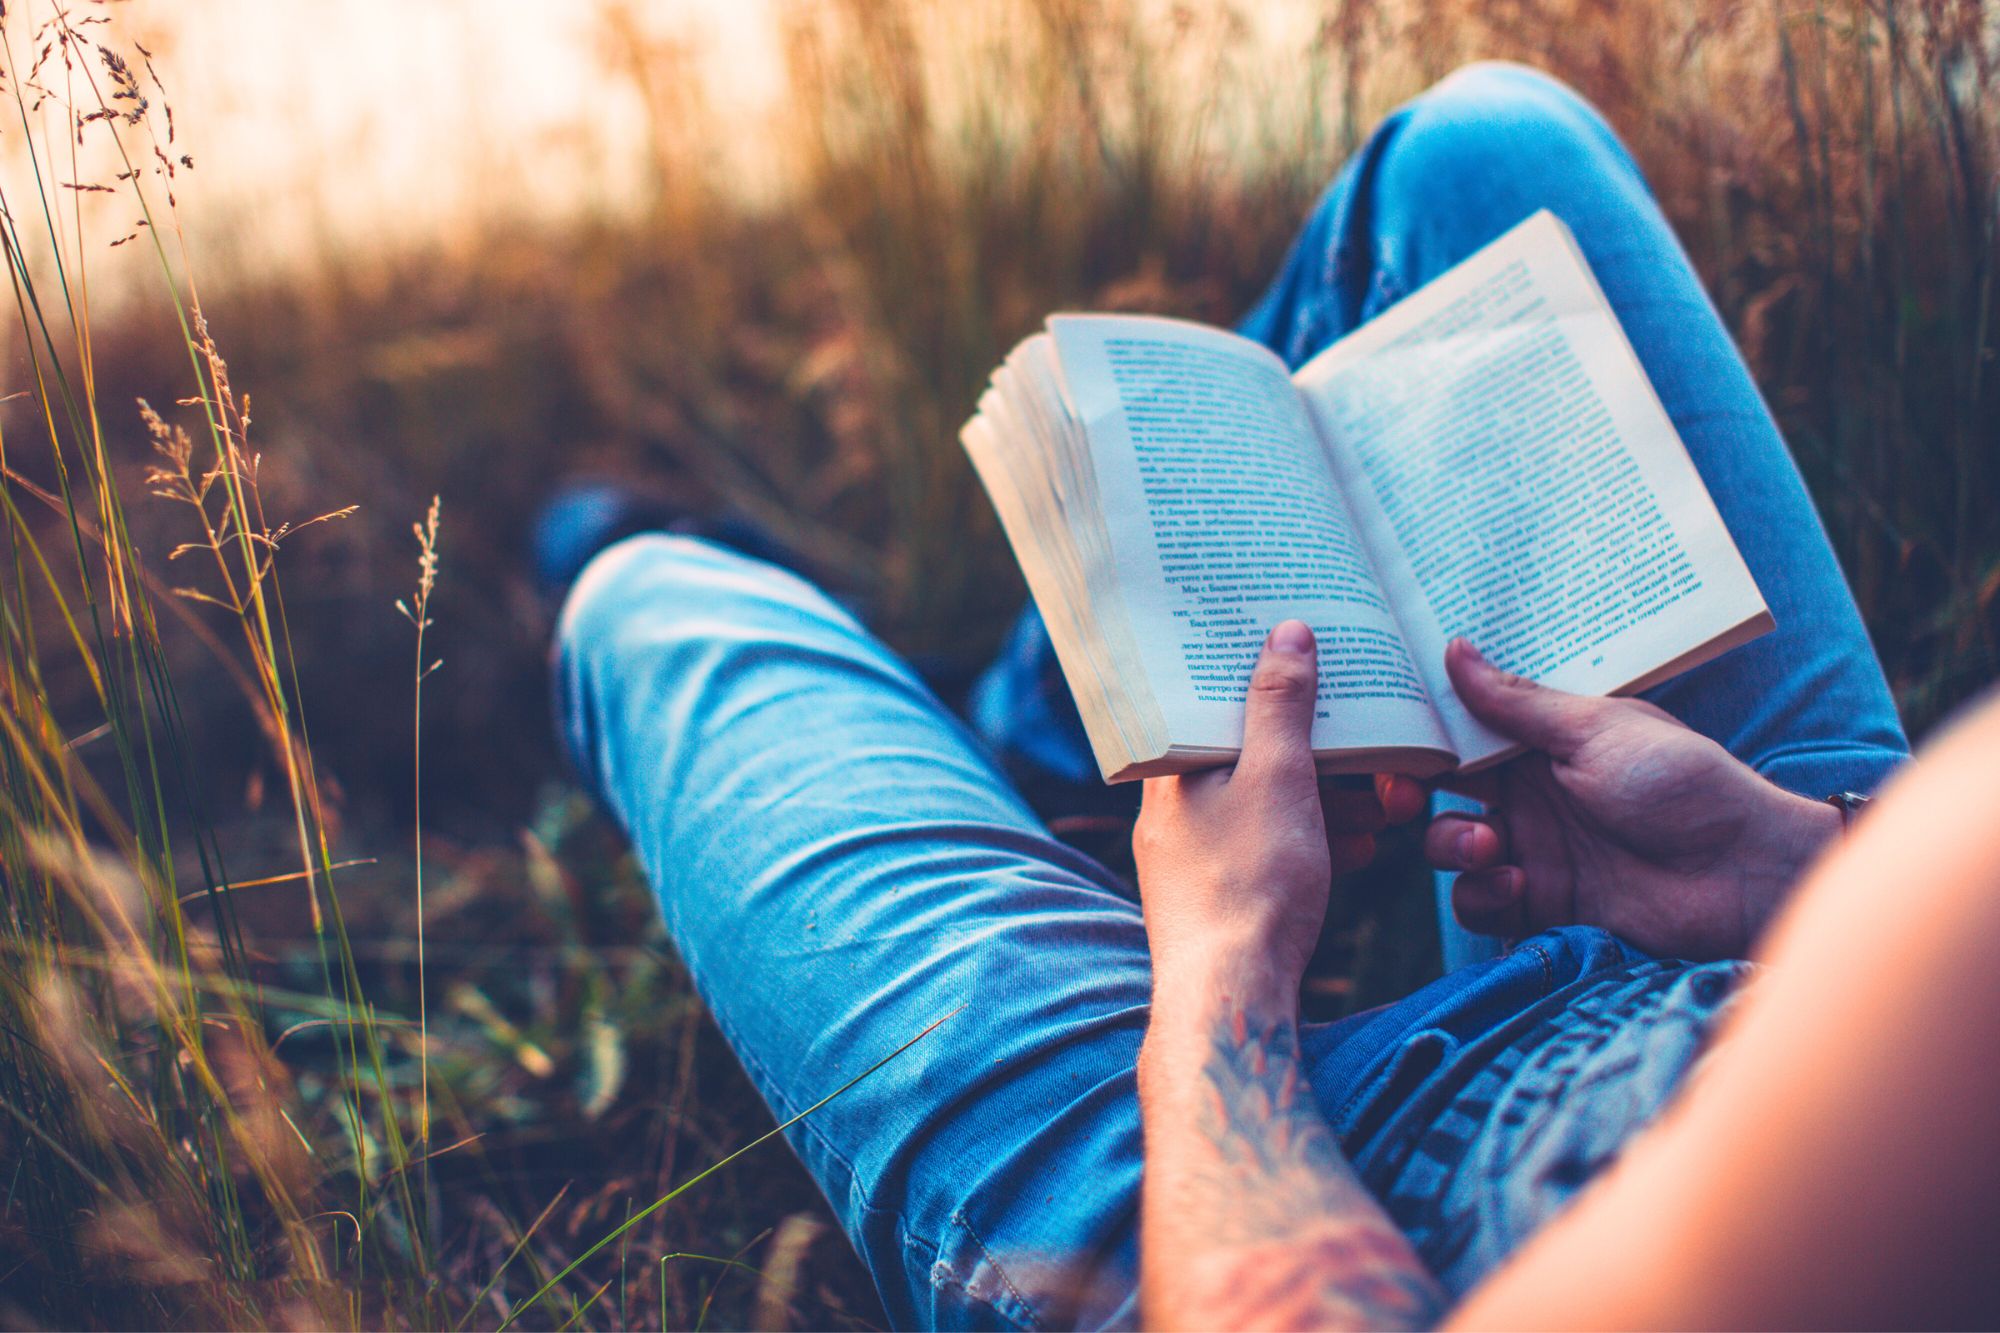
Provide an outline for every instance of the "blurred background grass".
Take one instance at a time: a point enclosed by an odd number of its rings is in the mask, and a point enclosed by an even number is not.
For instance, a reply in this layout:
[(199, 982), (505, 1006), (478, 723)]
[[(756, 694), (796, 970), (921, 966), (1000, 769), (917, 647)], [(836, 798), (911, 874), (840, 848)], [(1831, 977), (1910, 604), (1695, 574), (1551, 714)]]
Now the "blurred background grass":
[[(1314, 196), (1380, 113), (1470, 57), (1538, 63), (1594, 98), (1635, 151), (1751, 361), (1807, 475), (1915, 733), (1931, 728), (2000, 666), (2000, 457), (1992, 361), (2000, 8), (1970, 0), (1499, 0), (1300, 0), (1280, 6), (1140, 0), (832, 0), (748, 9), (597, 0), (562, 60), (507, 29), (506, 11), (462, 4), (463, 41), (429, 9), (382, 10), (377, 42), (417, 51), (418, 82), (353, 78), (380, 119), (375, 140), (283, 143), (285, 160), (254, 155), (230, 118), (286, 119), (318, 59), (306, 6), (263, 6), (266, 47), (237, 48), (242, 20), (115, 6), (173, 89), (184, 65), (212, 99), (234, 81), (269, 101), (186, 115), (188, 217), (204, 307), (234, 383), (254, 394), (260, 498), (272, 520), (361, 508), (285, 540), (278, 567), (329, 851), (349, 936), (353, 987), (388, 1022), (418, 1013), (409, 625), (391, 609), (417, 577), (410, 523), (444, 497), (423, 747), (427, 1071), (405, 1040), (364, 1070), (312, 1008), (271, 999), (257, 1020), (289, 1087), (267, 1086), (317, 1155), (304, 1171), (325, 1278), (253, 1238), (244, 1270), (209, 1262), (202, 1218), (161, 1209), (138, 1242), (107, 1246), (87, 1222), (118, 1202), (76, 1182), (29, 1115), (0, 1126), (15, 1179), (0, 1219), (0, 1318), (23, 1325), (499, 1321), (594, 1241), (770, 1124), (689, 990), (629, 859), (562, 773), (546, 713), (548, 608), (533, 590), (523, 534), (537, 503), (567, 475), (617, 476), (759, 519), (947, 680), (983, 662), (1024, 597), (1020, 580), (954, 438), (991, 366), (1051, 308), (1142, 309), (1230, 323), (1267, 281)], [(861, 1326), (880, 1321), (866, 1280), (792, 1159), (773, 1144), (662, 1209), (568, 1277), (528, 1323)], [(209, 826), (239, 877), (300, 869), (286, 768), (212, 644), (175, 622), (161, 632), (197, 781), (169, 818)], [(187, 397), (188, 351), (163, 300), (106, 278), (89, 345), (130, 540), (151, 567), (188, 535), (186, 510), (145, 497), (146, 433), (130, 403)], [(1436, 967), (1427, 890), (1404, 843), (1335, 912), (1313, 989), (1324, 1015), (1399, 993)], [(291, 881), (233, 894), (252, 976), (273, 995), (321, 987), (303, 884)], [(420, 1071), (434, 1116), (422, 1204), (370, 1194), (362, 1246), (342, 1222), (389, 1120), (416, 1142)], [(10, 487), (53, 484), (32, 396), (5, 405)], [(50, 669), (41, 685), (73, 740), (101, 724), (84, 671)], [(161, 1025), (105, 1002), (105, 1060), (145, 1065)], [(82, 928), (50, 961), (89, 997), (109, 993)], [(65, 1183), (75, 1214), (22, 1211), (21, 1180)], [(24, 1028), (46, 1029), (39, 990), (21, 999)], [(501, 110), (531, 103), (534, 132)], [(17, 332), (8, 379), (28, 373)]]

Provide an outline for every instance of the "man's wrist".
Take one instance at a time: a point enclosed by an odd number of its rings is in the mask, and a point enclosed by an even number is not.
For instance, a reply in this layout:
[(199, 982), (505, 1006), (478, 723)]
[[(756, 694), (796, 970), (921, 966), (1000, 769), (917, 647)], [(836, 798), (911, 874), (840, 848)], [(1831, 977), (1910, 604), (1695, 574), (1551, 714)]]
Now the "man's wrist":
[(1154, 1022), (1166, 1019), (1207, 1024), (1224, 1015), (1252, 1015), (1265, 1021), (1297, 1018), (1299, 978), (1297, 970), (1276, 964), (1268, 947), (1250, 943), (1207, 947), (1193, 955), (1156, 956), (1152, 997)]
[[(1184, 1046), (1204, 1059), (1218, 1032), (1228, 1029), (1260, 1033), (1276, 1027), (1295, 1028), (1298, 1018), (1298, 977), (1272, 964), (1269, 958), (1234, 949), (1214, 949), (1193, 957), (1178, 956), (1156, 964), (1150, 1017), (1145, 1044), (1156, 1060), (1167, 1049)], [(1142, 1059), (1141, 1072), (1143, 1082), (1149, 1061)]]
[(1769, 815), (1759, 820), (1758, 849), (1739, 863), (1743, 877), (1750, 939), (1753, 943), (1821, 852), (1840, 837), (1845, 826), (1841, 812), (1827, 802), (1780, 790), (1780, 800)]

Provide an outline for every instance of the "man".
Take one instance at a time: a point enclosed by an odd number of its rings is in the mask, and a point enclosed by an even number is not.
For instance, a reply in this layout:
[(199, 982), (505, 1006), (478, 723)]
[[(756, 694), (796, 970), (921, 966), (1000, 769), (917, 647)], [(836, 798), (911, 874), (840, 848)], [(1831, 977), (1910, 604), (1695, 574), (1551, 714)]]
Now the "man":
[(1457, 644), (1449, 668), (1469, 708), (1535, 750), (1475, 790), (1491, 814), (1442, 813), (1426, 837), (1467, 925), (1525, 940), (1386, 1009), (1327, 1026), (1297, 1023), (1296, 986), (1335, 872), (1366, 859), (1383, 819), (1414, 815), (1422, 794), (1401, 779), (1366, 794), (1322, 791), (1300, 764), (1296, 712), (1314, 651), (1301, 625), (1277, 627), (1252, 682), (1245, 756), (1235, 770), (1149, 783), (1137, 843), (1144, 916), (1113, 876), (1048, 835), (993, 761), (1086, 778), (1089, 752), (1051, 681), (1047, 641), (1031, 614), (974, 698), (975, 737), (841, 608), (784, 570), (690, 538), (638, 537), (601, 553), (576, 584), (561, 620), (558, 670), (565, 729), (578, 763), (632, 837), (693, 980), (776, 1115), (793, 1115), (939, 1019), (943, 1026), (790, 1132), (901, 1327), (1120, 1325), (1147, 1318), (1200, 1325), (1424, 1322), (1498, 1266), (1654, 1119), (1699, 1053), (1762, 925), (1843, 815), (1821, 797), (1871, 790), (1907, 753), (1890, 694), (1801, 481), (1729, 338), (1629, 157), (1595, 113), (1559, 84), (1516, 66), (1466, 69), (1391, 116), (1335, 183), (1246, 329), (1296, 365), (1543, 206), (1574, 231), (1776, 617), (1778, 631), (1631, 701), (1575, 700), (1505, 678)]

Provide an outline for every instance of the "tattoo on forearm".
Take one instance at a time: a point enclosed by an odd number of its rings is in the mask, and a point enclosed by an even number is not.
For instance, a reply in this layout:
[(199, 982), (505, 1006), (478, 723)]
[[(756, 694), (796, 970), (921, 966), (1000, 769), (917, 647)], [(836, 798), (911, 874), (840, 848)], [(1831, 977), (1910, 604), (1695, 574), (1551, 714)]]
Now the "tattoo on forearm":
[(1255, 1033), (1240, 1012), (1216, 1033), (1203, 1071), (1207, 1085), (1198, 1126), (1214, 1150), (1213, 1179), (1201, 1185), (1229, 1203), (1215, 1212), (1214, 1245), (1232, 1259), (1227, 1291), (1216, 1292), (1216, 1317), (1234, 1326), (1412, 1328), (1429, 1326), (1442, 1312), (1443, 1296), (1408, 1244), (1360, 1185), (1301, 1079), (1297, 1029), (1287, 1021)]

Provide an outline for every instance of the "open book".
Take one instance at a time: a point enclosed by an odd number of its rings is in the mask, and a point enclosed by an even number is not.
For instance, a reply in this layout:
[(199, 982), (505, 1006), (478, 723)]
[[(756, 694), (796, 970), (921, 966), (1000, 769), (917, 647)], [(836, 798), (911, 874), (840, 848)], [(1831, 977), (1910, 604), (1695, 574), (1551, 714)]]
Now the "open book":
[(1247, 680), (1268, 628), (1288, 616), (1306, 620), (1318, 635), (1320, 682), (1312, 745), (1323, 773), (1393, 771), (1421, 776), (1501, 762), (1514, 748), (1463, 710), (1444, 673), (1445, 643), (1463, 634), (1500, 667), (1577, 694), (1635, 692), (1769, 630), (1765, 603), (1567, 227), (1542, 211), (1291, 373), (1268, 348), (1216, 329), (1157, 317), (1057, 315), (1010, 354), (962, 434), (1039, 605), (1104, 776), (1113, 782), (1226, 763), (1240, 751)]

